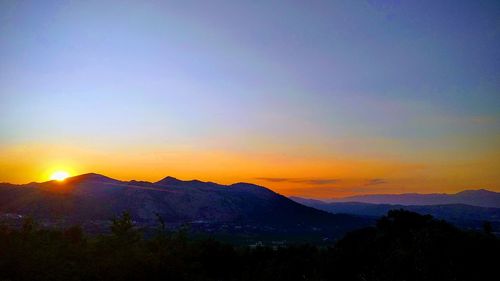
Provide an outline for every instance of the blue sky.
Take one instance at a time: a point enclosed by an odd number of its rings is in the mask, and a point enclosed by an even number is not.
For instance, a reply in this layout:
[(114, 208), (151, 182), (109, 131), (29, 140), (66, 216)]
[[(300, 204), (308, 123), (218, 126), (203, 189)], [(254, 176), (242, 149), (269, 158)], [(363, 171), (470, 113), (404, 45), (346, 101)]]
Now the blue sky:
[[(0, 1), (0, 148), (7, 155), (18, 146), (53, 145), (83, 147), (96, 151), (115, 150), (118, 145), (125, 152), (140, 147), (154, 147), (159, 151), (181, 148), (194, 152), (247, 153), (275, 153), (289, 157), (328, 159), (385, 159), (433, 167), (436, 158), (472, 165), (487, 155), (498, 155), (500, 128), (500, 4), (496, 1), (22, 1)], [(5, 180), (11, 179), (9, 170), (22, 170), (5, 164)], [(486, 176), (496, 187), (500, 180), (492, 172)], [(486, 166), (494, 167), (498, 162), (494, 156)], [(478, 176), (470, 175), (470, 185), (475, 185)], [(197, 172), (185, 170), (185, 174), (197, 176)], [(316, 176), (304, 171), (303, 177)], [(267, 177), (264, 170), (257, 177)]]

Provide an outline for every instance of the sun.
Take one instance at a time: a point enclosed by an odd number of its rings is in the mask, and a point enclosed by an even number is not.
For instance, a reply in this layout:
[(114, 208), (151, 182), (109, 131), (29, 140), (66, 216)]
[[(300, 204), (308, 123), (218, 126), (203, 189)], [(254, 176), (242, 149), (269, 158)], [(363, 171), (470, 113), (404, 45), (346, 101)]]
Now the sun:
[(50, 177), (51, 180), (63, 181), (70, 176), (68, 172), (64, 171), (57, 171), (53, 173), (52, 174)]

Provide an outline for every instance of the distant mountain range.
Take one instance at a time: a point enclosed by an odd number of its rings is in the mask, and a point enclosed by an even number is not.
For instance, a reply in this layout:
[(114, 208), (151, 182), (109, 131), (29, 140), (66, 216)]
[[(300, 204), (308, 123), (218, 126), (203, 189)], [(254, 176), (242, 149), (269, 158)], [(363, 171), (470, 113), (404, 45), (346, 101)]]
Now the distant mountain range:
[(184, 181), (171, 177), (167, 177), (157, 182), (133, 181), (122, 181), (91, 173), (69, 178), (62, 182), (54, 181), (21, 185), (0, 184), (0, 213), (29, 215), (44, 219), (57, 219), (73, 223), (108, 220), (124, 211), (129, 211), (136, 221), (146, 224), (154, 223), (159, 215), (168, 223), (228, 224), (245, 226), (255, 229), (274, 229), (278, 231), (321, 231), (335, 235), (340, 235), (350, 230), (367, 225), (373, 221), (360, 217), (348, 215), (335, 215), (297, 203), (264, 187), (246, 183), (238, 183), (230, 185), (224, 185), (196, 180)]
[(484, 190), (467, 190), (454, 194), (411, 194), (389, 195), (369, 195), (350, 197), (334, 200), (337, 202), (325, 201), (295, 197), (289, 197), (293, 200), (304, 205), (335, 214), (347, 214), (372, 217), (379, 217), (385, 214), (392, 209), (403, 209), (423, 214), (430, 214), (437, 218), (446, 220), (462, 227), (479, 228), (486, 221), (493, 223), (496, 229), (500, 230), (500, 193)]
[(463, 204), (475, 206), (500, 208), (500, 193), (483, 189), (477, 190), (467, 190), (453, 194), (438, 193), (428, 194), (409, 193), (401, 194), (386, 194), (364, 195), (324, 200), (328, 202), (354, 202), (378, 204), (390, 204), (413, 205), (433, 205), (456, 204)]

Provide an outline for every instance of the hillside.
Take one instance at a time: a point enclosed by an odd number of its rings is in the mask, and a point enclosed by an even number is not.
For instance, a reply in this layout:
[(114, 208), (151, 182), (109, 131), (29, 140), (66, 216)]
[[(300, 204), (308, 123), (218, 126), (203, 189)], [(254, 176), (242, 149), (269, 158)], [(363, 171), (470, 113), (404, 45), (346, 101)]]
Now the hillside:
[(83, 223), (91, 221), (106, 221), (124, 211), (129, 211), (133, 219), (145, 225), (156, 223), (158, 214), (169, 224), (193, 223), (204, 224), (215, 224), (228, 223), (246, 225), (250, 227), (280, 231), (291, 229), (302, 231), (322, 230), (332, 233), (341, 233), (370, 223), (370, 221), (359, 217), (346, 215), (334, 215), (299, 204), (264, 187), (246, 183), (238, 183), (230, 185), (223, 185), (195, 180), (185, 181), (167, 177), (155, 183), (140, 181), (121, 181), (97, 174), (86, 174), (66, 179), (64, 182), (53, 181), (23, 185), (0, 184), (0, 212), (28, 215), (43, 219), (57, 219), (75, 223)]
[(481, 228), (484, 222), (488, 221), (492, 223), (496, 229), (500, 229), (500, 208), (484, 207), (475, 206), (463, 204), (422, 205), (381, 204), (353, 202), (326, 202), (319, 200), (296, 197), (291, 197), (291, 199), (304, 205), (335, 214), (347, 214), (374, 217), (381, 217), (389, 211), (395, 209), (403, 209), (425, 215), (429, 214), (439, 219), (446, 220), (453, 223), (458, 226), (470, 228)]

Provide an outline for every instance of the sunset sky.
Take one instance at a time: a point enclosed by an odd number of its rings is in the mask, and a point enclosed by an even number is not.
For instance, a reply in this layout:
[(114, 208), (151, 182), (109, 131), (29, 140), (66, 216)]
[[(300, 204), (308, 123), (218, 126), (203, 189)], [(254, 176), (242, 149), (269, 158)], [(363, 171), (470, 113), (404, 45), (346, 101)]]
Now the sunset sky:
[(92, 171), (123, 180), (131, 179), (156, 181), (168, 175), (183, 179), (197, 179), (228, 184), (243, 181), (267, 186), (282, 194), (321, 198), (371, 193), (446, 192), (483, 188), (500, 191), (500, 1), (94, 1), (18, 1), (0, 0), (0, 182), (23, 183), (48, 180), (53, 171), (62, 170), (74, 175)]

